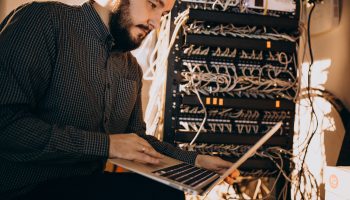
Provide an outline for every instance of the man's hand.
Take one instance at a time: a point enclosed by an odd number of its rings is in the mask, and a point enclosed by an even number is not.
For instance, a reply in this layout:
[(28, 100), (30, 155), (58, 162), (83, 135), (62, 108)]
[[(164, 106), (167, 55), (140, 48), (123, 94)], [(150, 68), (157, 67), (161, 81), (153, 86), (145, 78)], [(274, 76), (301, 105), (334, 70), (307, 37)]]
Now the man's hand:
[(154, 164), (158, 164), (163, 157), (161, 154), (154, 150), (154, 149), (147, 141), (135, 134), (113, 134), (108, 137), (110, 137), (109, 158), (120, 158), (139, 162), (144, 163)]
[[(195, 162), (195, 165), (198, 167), (204, 168), (215, 172), (219, 174), (222, 174), (226, 172), (233, 164), (233, 163), (226, 161), (218, 157), (205, 155), (198, 155)], [(235, 170), (231, 175), (225, 178), (225, 181), (229, 184), (233, 184), (234, 181), (240, 174), (238, 170)]]

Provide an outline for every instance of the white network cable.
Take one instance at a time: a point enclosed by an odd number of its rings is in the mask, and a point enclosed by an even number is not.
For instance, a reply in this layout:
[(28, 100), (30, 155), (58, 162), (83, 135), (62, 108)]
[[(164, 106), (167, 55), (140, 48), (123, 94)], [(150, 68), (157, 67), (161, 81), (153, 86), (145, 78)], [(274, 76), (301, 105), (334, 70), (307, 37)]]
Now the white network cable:
[[(164, 16), (162, 20), (159, 34), (159, 38), (152, 53), (150, 57), (150, 66), (144, 74), (144, 80), (152, 80), (151, 89), (150, 87), (149, 96), (150, 98), (146, 109), (145, 116), (145, 121), (147, 125), (147, 134), (154, 135), (158, 126), (159, 120), (160, 120), (163, 108), (164, 94), (166, 76), (165, 76), (167, 68), (167, 59), (170, 51), (174, 43), (180, 29), (183, 25), (188, 19), (189, 10), (186, 10), (178, 16), (175, 20), (175, 29), (172, 35), (170, 43), (169, 44), (170, 28), (170, 15)], [(163, 50), (166, 49), (166, 51)]]
[[(253, 94), (256, 93), (268, 95), (269, 94), (274, 94), (289, 99), (293, 99), (293, 97), (289, 95), (288, 90), (293, 89), (296, 84), (297, 79), (294, 76), (288, 69), (284, 69), (279, 67), (275, 67), (268, 64), (262, 67), (241, 67), (240, 71), (243, 75), (237, 76), (236, 68), (232, 63), (229, 67), (227, 63), (219, 64), (216, 69), (217, 73), (210, 72), (207, 65), (202, 63), (195, 63), (185, 62), (183, 63), (189, 70), (181, 73), (183, 80), (187, 82), (180, 85), (180, 92), (184, 92), (188, 95), (190, 95), (194, 87), (201, 93), (205, 95), (220, 93), (228, 93), (228, 94), (240, 92), (244, 92)], [(290, 80), (286, 81), (276, 77), (281, 73), (289, 74)], [(219, 73), (220, 68), (225, 68), (225, 73)], [(263, 73), (267, 75), (267, 79), (262, 77)], [(229, 73), (229, 68), (234, 73)], [(215, 87), (212, 87), (214, 83)]]
[[(181, 0), (184, 2), (191, 2), (190, 7), (198, 9), (198, 8), (207, 10), (226, 11), (230, 8), (236, 8), (240, 10), (238, 11), (242, 13), (244, 12), (248, 12), (249, 10), (246, 3), (245, 4), (245, 0), (194, 0)], [(259, 14), (263, 14), (261, 13), (256, 13)]]
[[(167, 40), (169, 40), (170, 32), (170, 14), (166, 16), (163, 17), (160, 30), (159, 37), (159, 38), (150, 57), (150, 63), (151, 63), (149, 68), (146, 72), (144, 78), (147, 80), (153, 80), (157, 77), (155, 76), (154, 75), (158, 65), (158, 67), (160, 67), (165, 68), (166, 62), (169, 55), (169, 53), (174, 43), (180, 29), (187, 21), (189, 16), (189, 11), (188, 9), (178, 15), (174, 21), (175, 27), (173, 34), (172, 34), (170, 42)], [(150, 72), (153, 76), (147, 76)], [(163, 51), (165, 47), (166, 51)]]
[(214, 10), (216, 5), (218, 4), (219, 5), (222, 7), (222, 11), (226, 11), (227, 10), (229, 6), (235, 7), (236, 6), (240, 3), (240, 0), (215, 0), (212, 6), (213, 11)]
[(151, 64), (149, 68), (145, 72), (143, 78), (146, 80), (152, 80), (151, 86), (149, 92), (149, 101), (146, 108), (145, 115), (145, 121), (147, 126), (146, 133), (150, 135), (155, 135), (156, 129), (157, 129), (159, 120), (161, 116), (162, 106), (162, 98), (164, 91), (163, 89), (164, 85), (165, 78), (163, 75), (166, 70), (165, 66), (158, 65), (158, 63), (154, 62), (157, 51), (165, 45), (167, 49), (167, 42), (168, 44), (167, 38), (170, 32), (169, 27), (170, 20), (168, 19), (168, 15), (162, 18), (158, 39), (153, 51), (149, 59)]
[(291, 36), (285, 33), (279, 33), (275, 30), (273, 29), (274, 33), (272, 33), (266, 32), (266, 28), (258, 29), (257, 27), (253, 26), (254, 27), (247, 26), (241, 27), (237, 27), (232, 24), (228, 24), (226, 25), (220, 24), (213, 27), (205, 24), (205, 22), (201, 21), (195, 21), (189, 25), (185, 25), (185, 29), (188, 33), (195, 34), (215, 35), (230, 36), (244, 38), (249, 38), (269, 40), (280, 41), (286, 41), (295, 42), (299, 38)]
[(204, 110), (204, 117), (199, 129), (198, 130), (195, 136), (190, 143), (191, 146), (196, 140), (204, 126), (205, 123), (207, 119), (207, 111), (205, 106), (202, 100), (196, 87), (192, 79), (191, 81), (194, 86), (193, 88), (193, 92), (197, 95), (198, 99)]

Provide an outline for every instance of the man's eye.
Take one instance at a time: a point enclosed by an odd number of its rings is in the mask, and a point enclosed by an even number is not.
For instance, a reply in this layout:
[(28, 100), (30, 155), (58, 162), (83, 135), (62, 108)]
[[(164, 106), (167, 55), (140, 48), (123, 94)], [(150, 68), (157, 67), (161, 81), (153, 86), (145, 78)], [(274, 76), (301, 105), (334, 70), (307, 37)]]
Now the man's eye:
[(149, 2), (152, 9), (155, 9), (157, 6), (154, 2), (150, 1)]

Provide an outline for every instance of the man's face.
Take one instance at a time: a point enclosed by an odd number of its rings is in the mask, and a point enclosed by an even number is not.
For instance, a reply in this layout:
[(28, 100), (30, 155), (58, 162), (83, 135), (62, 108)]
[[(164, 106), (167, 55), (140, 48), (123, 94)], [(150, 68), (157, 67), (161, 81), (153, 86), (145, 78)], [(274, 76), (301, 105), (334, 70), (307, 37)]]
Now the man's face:
[(161, 18), (162, 16), (167, 14), (172, 8), (174, 6), (175, 0), (120, 0), (119, 4), (113, 11), (111, 15), (110, 22), (110, 31), (112, 35), (116, 41), (116, 45), (112, 50), (125, 52), (133, 50), (139, 47), (144, 39), (150, 31), (159, 27)]

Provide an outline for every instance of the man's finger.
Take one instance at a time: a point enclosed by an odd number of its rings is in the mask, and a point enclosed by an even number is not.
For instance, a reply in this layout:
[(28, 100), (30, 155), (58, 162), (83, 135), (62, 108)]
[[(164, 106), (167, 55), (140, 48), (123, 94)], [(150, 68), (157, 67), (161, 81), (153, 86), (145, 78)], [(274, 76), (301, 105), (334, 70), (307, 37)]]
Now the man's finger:
[(156, 151), (156, 150), (153, 149), (153, 147), (144, 147), (142, 150), (144, 154), (148, 154), (147, 155), (157, 159), (161, 159), (165, 157), (164, 156)]
[(154, 149), (147, 141), (135, 134), (137, 142), (141, 147), (136, 150), (140, 152), (141, 152), (153, 157), (160, 159), (164, 157), (163, 155), (159, 153), (155, 150)]
[(145, 163), (154, 164), (156, 165), (160, 163), (160, 160), (156, 158), (146, 155), (143, 153), (136, 152), (133, 156), (133, 160), (134, 160), (138, 162)]
[(140, 137), (137, 138), (137, 143), (146, 147), (152, 147), (147, 141)]
[(220, 159), (220, 160), (221, 161), (216, 163), (218, 168), (225, 168), (228, 169), (229, 168), (234, 164), (231, 162)]
[(227, 170), (228, 169), (218, 169), (220, 170), (216, 170), (215, 172), (221, 175), (225, 173)]
[(134, 140), (135, 138), (136, 142), (144, 146), (151, 147), (153, 147), (147, 142), (149, 141), (147, 141), (138, 135), (136, 134), (132, 134), (135, 136)]
[(234, 183), (234, 179), (230, 177), (227, 177), (223, 180), (226, 180), (224, 181), (230, 185), (232, 185)]
[(237, 170), (235, 170), (229, 175), (230, 177), (235, 179), (236, 178), (240, 176), (240, 171), (236, 169)]

